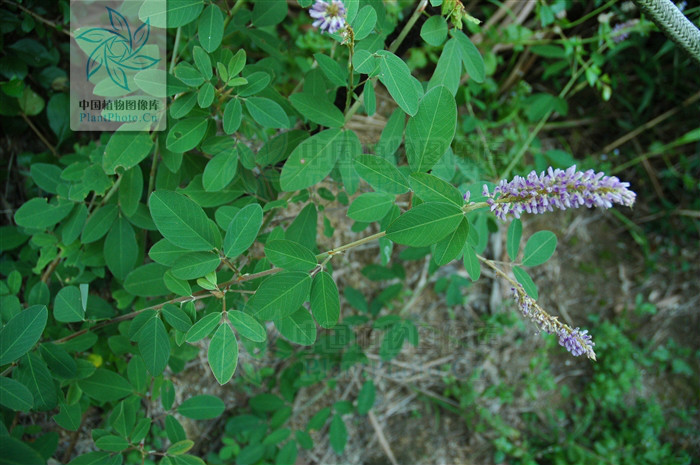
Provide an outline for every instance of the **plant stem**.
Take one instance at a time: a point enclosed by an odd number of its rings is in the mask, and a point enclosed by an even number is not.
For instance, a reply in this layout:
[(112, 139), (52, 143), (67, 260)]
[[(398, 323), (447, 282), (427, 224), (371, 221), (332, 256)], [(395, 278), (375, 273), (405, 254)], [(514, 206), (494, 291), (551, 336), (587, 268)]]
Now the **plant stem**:
[(27, 115), (22, 112), (21, 111), (20, 115), (45, 146), (48, 148), (55, 157), (59, 158), (59, 155), (55, 147), (49, 142), (32, 122)]
[(173, 74), (173, 71), (177, 60), (178, 50), (180, 40), (181, 36), (181, 27), (178, 27), (176, 31), (175, 41), (174, 42), (173, 49), (170, 66), (169, 69), (169, 74)]

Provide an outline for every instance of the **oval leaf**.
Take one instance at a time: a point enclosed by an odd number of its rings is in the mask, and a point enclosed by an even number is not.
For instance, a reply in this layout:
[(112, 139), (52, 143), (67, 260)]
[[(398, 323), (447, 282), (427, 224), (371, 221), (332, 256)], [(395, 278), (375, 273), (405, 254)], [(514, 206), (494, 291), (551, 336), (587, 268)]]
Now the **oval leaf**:
[(535, 266), (545, 263), (553, 254), (557, 245), (557, 237), (552, 231), (539, 231), (531, 236), (527, 242), (524, 251), (523, 265), (528, 266)]
[(264, 326), (258, 322), (255, 318), (241, 311), (231, 310), (227, 312), (228, 319), (241, 336), (256, 342), (265, 342), (267, 334)]
[(421, 101), (417, 113), (407, 122), (405, 138), (406, 154), (412, 170), (418, 172), (427, 172), (436, 164), (449, 148), (455, 135), (457, 119), (457, 111), (455, 98), (445, 86), (436, 86), (429, 90)]
[(402, 215), (391, 224), (387, 230), (387, 238), (397, 243), (414, 247), (424, 247), (437, 242), (455, 230), (463, 220), (463, 214), (460, 208), (452, 204), (435, 202), (428, 202), (417, 206)]
[(238, 345), (233, 331), (229, 325), (225, 323), (221, 324), (211, 339), (208, 350), (207, 355), (209, 365), (218, 383), (222, 385), (228, 382), (232, 377), (236, 369), (238, 358)]
[(235, 258), (247, 250), (254, 242), (256, 238), (263, 221), (263, 211), (259, 204), (255, 203), (246, 206), (236, 213), (229, 225), (224, 240), (224, 244), (223, 251), (227, 258)]
[(522, 222), (518, 219), (514, 219), (511, 223), (508, 229), (507, 234), (507, 240), (506, 242), (507, 252), (511, 260), (515, 261), (518, 255), (519, 250), (520, 246), (520, 241), (522, 234)]
[(315, 320), (324, 328), (332, 328), (337, 324), (340, 313), (340, 308), (339, 293), (337, 287), (330, 274), (326, 271), (322, 271), (315, 276), (312, 283), (310, 300), (310, 304)]
[(0, 331), (0, 365), (6, 365), (18, 359), (32, 348), (40, 338), (46, 325), (48, 313), (45, 305), (36, 305), (21, 311), (7, 322)]
[(153, 193), (149, 199), (149, 207), (154, 223), (163, 236), (176, 246), (195, 251), (209, 251), (217, 246), (217, 240), (211, 227), (209, 219), (197, 203), (181, 194), (171, 191), (160, 190)]
[(298, 243), (287, 240), (275, 240), (265, 244), (265, 254), (272, 264), (280, 268), (295, 271), (309, 271), (315, 267), (318, 263), (316, 257), (310, 250)]
[(223, 401), (217, 397), (209, 395), (200, 395), (188, 399), (181, 404), (178, 408), (178, 412), (185, 417), (197, 420), (212, 419), (221, 415), (225, 409), (225, 405)]
[(246, 304), (246, 310), (257, 318), (265, 321), (281, 319), (292, 314), (301, 306), (308, 296), (311, 285), (311, 279), (307, 273), (296, 271), (288, 271), (269, 277), (260, 285), (255, 294)]
[(302, 306), (290, 315), (281, 319), (275, 320), (275, 326), (278, 330), (285, 338), (294, 343), (307, 346), (312, 344), (316, 341), (317, 330), (315, 322), (307, 309)]

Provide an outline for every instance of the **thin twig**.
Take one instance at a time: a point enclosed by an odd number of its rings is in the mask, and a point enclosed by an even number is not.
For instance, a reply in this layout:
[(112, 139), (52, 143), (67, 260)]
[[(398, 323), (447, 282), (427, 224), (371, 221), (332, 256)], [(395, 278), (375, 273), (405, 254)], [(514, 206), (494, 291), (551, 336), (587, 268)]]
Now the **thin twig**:
[(56, 149), (44, 136), (25, 114), (23, 112), (19, 114), (38, 137), (51, 152), (58, 159), (59, 155)]

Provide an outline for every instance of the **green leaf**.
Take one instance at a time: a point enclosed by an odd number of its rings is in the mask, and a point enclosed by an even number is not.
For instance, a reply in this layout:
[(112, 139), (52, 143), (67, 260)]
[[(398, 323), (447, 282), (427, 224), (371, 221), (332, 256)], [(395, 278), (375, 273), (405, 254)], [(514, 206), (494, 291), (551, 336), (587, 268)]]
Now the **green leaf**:
[(375, 191), (391, 194), (401, 194), (409, 191), (409, 186), (406, 179), (396, 166), (384, 158), (378, 156), (362, 154), (354, 158), (354, 166), (359, 176), (372, 186)]
[(469, 229), (469, 223), (467, 219), (463, 218), (458, 227), (444, 238), (437, 242), (434, 250), (433, 257), (436, 263), (437, 264), (442, 266), (448, 263), (454, 259), (458, 258), (464, 247), (467, 240)]
[(114, 204), (109, 204), (104, 206), (93, 212), (86, 222), (81, 235), (81, 242), (84, 244), (94, 243), (106, 235), (112, 226), (118, 214), (118, 207)]
[(448, 88), (451, 94), (455, 96), (459, 87), (462, 68), (461, 52), (457, 40), (452, 38), (444, 46), (436, 67), (428, 84), (428, 90), (438, 86), (443, 85)]
[(22, 383), (10, 378), (4, 377), (0, 377), (0, 404), (9, 409), (17, 411), (28, 411), (34, 406), (34, 399), (32, 393)]
[(536, 300), (538, 299), (538, 292), (537, 287), (528, 274), (524, 269), (516, 265), (513, 269), (513, 273), (517, 281), (522, 285), (526, 292), (529, 296)]
[(176, 456), (181, 455), (185, 453), (191, 449), (194, 445), (194, 441), (185, 439), (187, 440), (177, 441), (179, 442), (174, 443), (167, 449), (166, 454), (170, 456)]
[(245, 100), (246, 108), (257, 123), (264, 127), (273, 128), (289, 128), (289, 119), (286, 113), (282, 107), (274, 101), (267, 98), (257, 97), (250, 97)]
[(479, 279), (481, 272), (480, 262), (474, 249), (469, 243), (464, 246), (464, 253), (463, 262), (466, 269), (472, 281), (475, 282)]
[(515, 261), (518, 255), (519, 250), (520, 246), (520, 241), (522, 234), (522, 222), (518, 219), (514, 219), (511, 223), (508, 229), (507, 234), (506, 247), (507, 245), (507, 252), (511, 260)]
[(241, 336), (256, 342), (264, 342), (267, 337), (266, 328), (258, 322), (255, 318), (241, 311), (233, 310), (228, 310), (227, 315), (231, 323)]
[(545, 263), (553, 254), (557, 245), (557, 237), (552, 231), (539, 231), (531, 236), (527, 242), (524, 251), (523, 265), (528, 266), (536, 266)]
[(395, 196), (386, 193), (370, 192), (362, 194), (355, 199), (348, 210), (347, 215), (356, 221), (368, 223), (381, 220), (388, 212), (394, 204)]
[(168, 334), (163, 323), (159, 317), (155, 317), (148, 320), (139, 332), (138, 345), (139, 351), (149, 372), (154, 376), (160, 375), (167, 365), (170, 355), (171, 348)]
[(166, 322), (179, 331), (185, 333), (192, 327), (192, 323), (188, 315), (179, 307), (173, 304), (167, 304), (163, 306), (162, 312)]
[(313, 56), (326, 77), (330, 80), (333, 85), (343, 87), (347, 86), (347, 72), (343, 69), (339, 63), (328, 56), (321, 53), (317, 53)]
[(274, 240), (265, 244), (265, 254), (272, 264), (283, 269), (295, 271), (311, 271), (318, 263), (314, 254), (307, 248), (295, 242), (287, 240)]
[(183, 153), (196, 147), (202, 140), (207, 130), (208, 124), (208, 119), (201, 117), (192, 117), (180, 121), (171, 127), (166, 138), (166, 146), (168, 150), (177, 153)]
[(381, 360), (386, 361), (393, 359), (401, 350), (404, 344), (406, 337), (406, 330), (402, 322), (399, 322), (389, 327), (385, 334), (381, 344), (379, 353)]
[(187, 332), (185, 338), (186, 342), (192, 343), (197, 342), (206, 337), (221, 323), (222, 312), (214, 312), (203, 317), (194, 324)]
[(58, 378), (70, 379), (76, 376), (77, 370), (77, 365), (75, 359), (59, 345), (52, 343), (43, 343), (40, 347), (40, 351), (42, 356), (47, 363), (53, 375)]
[(410, 187), (419, 198), (426, 202), (447, 202), (455, 205), (461, 207), (464, 203), (463, 197), (457, 189), (451, 184), (431, 174), (423, 173), (412, 173), (409, 178)]
[(340, 313), (340, 306), (339, 293), (336, 285), (331, 275), (327, 271), (322, 271), (313, 278), (310, 297), (310, 304), (314, 317), (321, 327), (326, 328), (332, 328), (337, 324)]
[(222, 385), (227, 383), (232, 377), (235, 371), (238, 360), (238, 344), (232, 329), (227, 323), (221, 324), (211, 339), (207, 354), (208, 363), (218, 383)]
[(368, 413), (374, 405), (375, 399), (375, 388), (374, 384), (372, 380), (367, 380), (363, 385), (358, 395), (357, 402), (357, 410), (360, 415), (364, 415)]
[(174, 277), (183, 280), (195, 279), (203, 277), (217, 269), (221, 262), (219, 255), (209, 252), (195, 252), (184, 254), (178, 259), (174, 263), (171, 271)]
[[(203, 0), (168, 0), (167, 5), (167, 10), (163, 11), (163, 5), (156, 2), (145, 2), (139, 12), (139, 16), (142, 20), (149, 18), (153, 27), (166, 28), (166, 23), (168, 28), (176, 28), (187, 24), (197, 19), (203, 7)], [(166, 22), (166, 13), (167, 14), (167, 24)]]
[(265, 72), (258, 71), (250, 74), (247, 77), (248, 84), (241, 87), (238, 91), (238, 97), (247, 97), (259, 93), (269, 86), (271, 79), (269, 74)]
[(215, 97), (215, 87), (209, 82), (205, 82), (200, 88), (197, 94), (197, 102), (199, 107), (204, 109), (208, 108), (212, 104)]
[(103, 168), (106, 174), (115, 174), (116, 168), (120, 167), (127, 170), (135, 166), (145, 158), (150, 152), (154, 145), (148, 132), (126, 132), (116, 131), (107, 144), (102, 162)]
[(34, 409), (40, 411), (46, 411), (54, 409), (58, 403), (57, 387), (45, 362), (39, 356), (32, 352), (29, 352), (21, 359), (20, 364), (13, 375), (15, 379), (29, 389), (34, 399)]
[(49, 193), (54, 194), (58, 194), (58, 186), (62, 180), (60, 178), (62, 169), (55, 165), (44, 163), (33, 163), (30, 168), (30, 175), (32, 179), (37, 185), (41, 189)]
[(37, 343), (41, 336), (46, 325), (48, 313), (45, 305), (35, 305), (20, 312), (9, 320), (0, 330), (0, 366), (8, 364), (18, 359), (26, 353)]
[(376, 154), (381, 157), (393, 161), (393, 157), (403, 140), (403, 136), (406, 117), (405, 113), (400, 109), (398, 108), (394, 110), (381, 133), (380, 139), (375, 148)]
[(37, 115), (43, 111), (45, 104), (44, 99), (35, 92), (29, 87), (25, 87), (23, 92), (18, 98), (18, 103), (24, 114), (29, 116), (33, 116)]
[(307, 346), (311, 345), (315, 342), (317, 333), (316, 325), (312, 317), (306, 308), (302, 307), (290, 315), (283, 318), (277, 319), (274, 322), (275, 326), (282, 336), (294, 343)]
[(161, 239), (152, 246), (148, 253), (149, 257), (154, 261), (160, 264), (168, 266), (172, 266), (183, 253), (187, 253), (187, 250), (176, 246), (171, 243), (166, 239)]
[(483, 58), (477, 48), (465, 34), (459, 30), (453, 28), (451, 33), (455, 39), (457, 39), (460, 49), (463, 63), (468, 74), (476, 83), (483, 83), (485, 79), (485, 68)]
[[(122, 177), (118, 195), (119, 203), (122, 212), (128, 217), (133, 216), (137, 209), (142, 196), (144, 186), (143, 179), (143, 174), (139, 166), (135, 166), (124, 173)], [(82, 203), (78, 205), (85, 207)]]
[(198, 25), (198, 31), (199, 41), (205, 51), (212, 53), (218, 48), (222, 41), (224, 29), (224, 18), (222, 12), (216, 4), (210, 4), (201, 14)]
[(69, 405), (62, 403), (60, 405), (60, 409), (59, 413), (53, 416), (54, 421), (62, 428), (71, 431), (76, 431), (80, 428), (82, 421), (82, 409), (79, 403)]
[(272, 26), (281, 23), (287, 16), (287, 2), (284, 0), (268, 0), (264, 2), (255, 2), (253, 7), (252, 20), (253, 25), (258, 28)]
[(224, 240), (223, 253), (229, 258), (235, 258), (247, 250), (254, 243), (263, 221), (263, 211), (259, 204), (254, 203), (246, 206), (239, 211), (234, 217), (228, 227)]
[[(366, 50), (362, 49), (357, 49), (353, 57), (352, 61), (354, 69), (359, 72), (365, 74), (373, 74), (374, 70), (378, 67), (378, 63), (377, 58), (374, 54)], [(371, 88), (371, 83), (368, 81), (368, 82)]]
[(175, 76), (188, 86), (195, 88), (200, 86), (205, 80), (200, 71), (199, 71), (193, 66), (187, 62), (181, 62), (175, 67), (174, 72)]
[(45, 198), (35, 197), (22, 204), (15, 213), (14, 218), (17, 225), (31, 229), (47, 229), (54, 225), (69, 215), (74, 206), (72, 202), (59, 203), (58, 205), (52, 204), (48, 204)]
[(104, 368), (98, 368), (93, 375), (86, 379), (79, 380), (78, 384), (82, 391), (90, 397), (103, 402), (117, 401), (131, 394), (134, 390), (130, 383), (120, 375), (114, 372)]
[[(47, 461), (39, 452), (22, 441), (10, 436), (4, 436), (0, 441), (0, 465), (46, 465)], [(85, 465), (78, 463), (74, 464), (75, 460), (70, 463), (73, 465)]]
[(188, 418), (197, 420), (212, 419), (221, 415), (225, 409), (225, 404), (220, 398), (209, 395), (198, 395), (185, 400), (178, 408), (178, 412), (182, 415)]
[(375, 10), (372, 6), (367, 5), (360, 9), (353, 21), (352, 26), (354, 30), (354, 39), (357, 41), (364, 39), (372, 32), (377, 21), (377, 14)]
[(128, 448), (129, 444), (127, 440), (119, 436), (115, 435), (106, 435), (101, 437), (95, 441), (95, 445), (100, 449), (111, 452), (119, 452)]
[(212, 65), (211, 60), (208, 54), (200, 47), (195, 45), (193, 49), (193, 57), (197, 68), (207, 81), (213, 77)]
[(167, 95), (167, 82), (168, 76), (165, 70), (155, 69), (146, 69), (136, 73), (133, 79), (138, 88), (147, 94), (159, 98), (165, 98)]
[(126, 276), (124, 283), (124, 289), (131, 294), (136, 296), (143, 297), (162, 296), (170, 292), (164, 283), (163, 278), (164, 274), (169, 268), (157, 263), (148, 263), (133, 270)]
[(171, 415), (167, 415), (165, 419), (165, 426), (166, 434), (171, 443), (174, 443), (186, 440), (186, 433), (180, 422), (176, 418)]
[(107, 266), (114, 276), (122, 281), (126, 276), (135, 266), (138, 254), (138, 246), (134, 231), (129, 221), (122, 217), (120, 217), (113, 223), (112, 227), (105, 240), (103, 250), (105, 261)]
[(187, 115), (194, 107), (197, 102), (199, 94), (193, 92), (180, 95), (170, 106), (170, 116), (175, 119), (179, 119)]
[(348, 438), (347, 430), (342, 418), (339, 414), (334, 414), (330, 424), (329, 437), (331, 446), (336, 453), (340, 455), (344, 451)]
[(456, 132), (457, 111), (454, 97), (445, 86), (437, 86), (428, 91), (421, 101), (417, 112), (414, 117), (410, 118), (406, 127), (406, 154), (412, 170), (419, 172), (429, 171), (440, 159), (450, 146)]
[(435, 46), (441, 45), (446, 39), (448, 30), (447, 23), (443, 17), (436, 15), (429, 18), (425, 22), (421, 28), (420, 34), (424, 41), (430, 45)]
[(309, 120), (320, 125), (333, 128), (344, 126), (345, 122), (343, 113), (335, 106), (322, 97), (315, 95), (304, 93), (298, 93), (290, 96), (289, 99), (295, 109)]
[(380, 81), (384, 84), (392, 97), (403, 111), (412, 116), (417, 113), (419, 101), (422, 95), (418, 93), (409, 69), (405, 62), (391, 52), (382, 50), (376, 53), (380, 56), (380, 67), (381, 73), (379, 76)]
[(223, 119), (223, 128), (226, 134), (232, 134), (237, 131), (240, 126), (242, 118), (242, 106), (240, 100), (235, 97), (227, 102), (224, 110)]
[(221, 152), (210, 160), (205, 167), (202, 179), (203, 186), (206, 191), (211, 192), (220, 191), (230, 184), (236, 174), (238, 165), (238, 160), (237, 151), (235, 150)]
[(211, 221), (197, 203), (181, 194), (170, 191), (156, 191), (149, 197), (149, 208), (156, 226), (163, 236), (176, 246), (195, 251), (208, 251), (218, 246), (218, 241), (211, 227)]
[(296, 271), (286, 271), (269, 277), (260, 285), (255, 294), (246, 304), (246, 310), (257, 318), (264, 321), (281, 319), (294, 313), (306, 300), (310, 290), (311, 280), (307, 273)]
[(416, 206), (396, 219), (388, 228), (386, 237), (396, 243), (416, 247), (424, 247), (437, 242), (455, 230), (464, 218), (461, 209), (452, 204), (436, 202), (428, 202)]
[(288, 191), (293, 191), (309, 187), (323, 180), (333, 168), (338, 157), (339, 150), (347, 139), (344, 132), (339, 129), (329, 129), (316, 134), (300, 143), (292, 152), (285, 163), (280, 176), (280, 183), (283, 190)]

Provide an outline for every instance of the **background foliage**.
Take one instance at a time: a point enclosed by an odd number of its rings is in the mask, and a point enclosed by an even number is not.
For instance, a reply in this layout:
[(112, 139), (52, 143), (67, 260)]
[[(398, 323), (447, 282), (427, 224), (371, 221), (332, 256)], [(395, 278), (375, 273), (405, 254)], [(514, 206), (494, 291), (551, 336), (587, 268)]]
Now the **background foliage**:
[[(467, 11), (481, 26), (432, 2), (346, 1), (355, 46), (311, 28), (307, 2), (169, 0), (168, 22), (170, 52), (168, 129), (161, 133), (72, 133), (68, 121), (68, 1), (6, 0), (0, 6), (0, 105), (4, 224), (0, 229), (0, 406), (0, 463), (291, 464), (300, 456), (313, 463), (434, 462), (440, 453), (452, 463), (479, 459), (479, 463), (692, 463), (699, 460), (697, 297), (700, 154), (697, 67), (627, 2), (518, 2), (469, 4)], [(546, 168), (576, 164), (629, 179), (639, 196), (635, 211), (612, 212), (603, 219), (586, 214), (562, 214), (504, 226), (480, 210), (462, 215), (463, 193), (478, 201), (483, 183)], [(584, 295), (562, 318), (590, 329), (597, 343), (598, 363), (569, 358), (514, 316), (489, 271), (480, 267), (476, 253), (514, 262), (517, 279), (548, 307), (566, 309), (565, 300)], [(423, 440), (407, 432), (413, 418), (439, 432)], [(684, 13), (698, 24), (699, 8), (690, 5)], [(363, 239), (386, 230), (373, 248)], [(421, 445), (441, 441), (441, 453)], [(585, 231), (590, 218), (603, 225)], [(362, 452), (376, 434), (378, 444)]]

